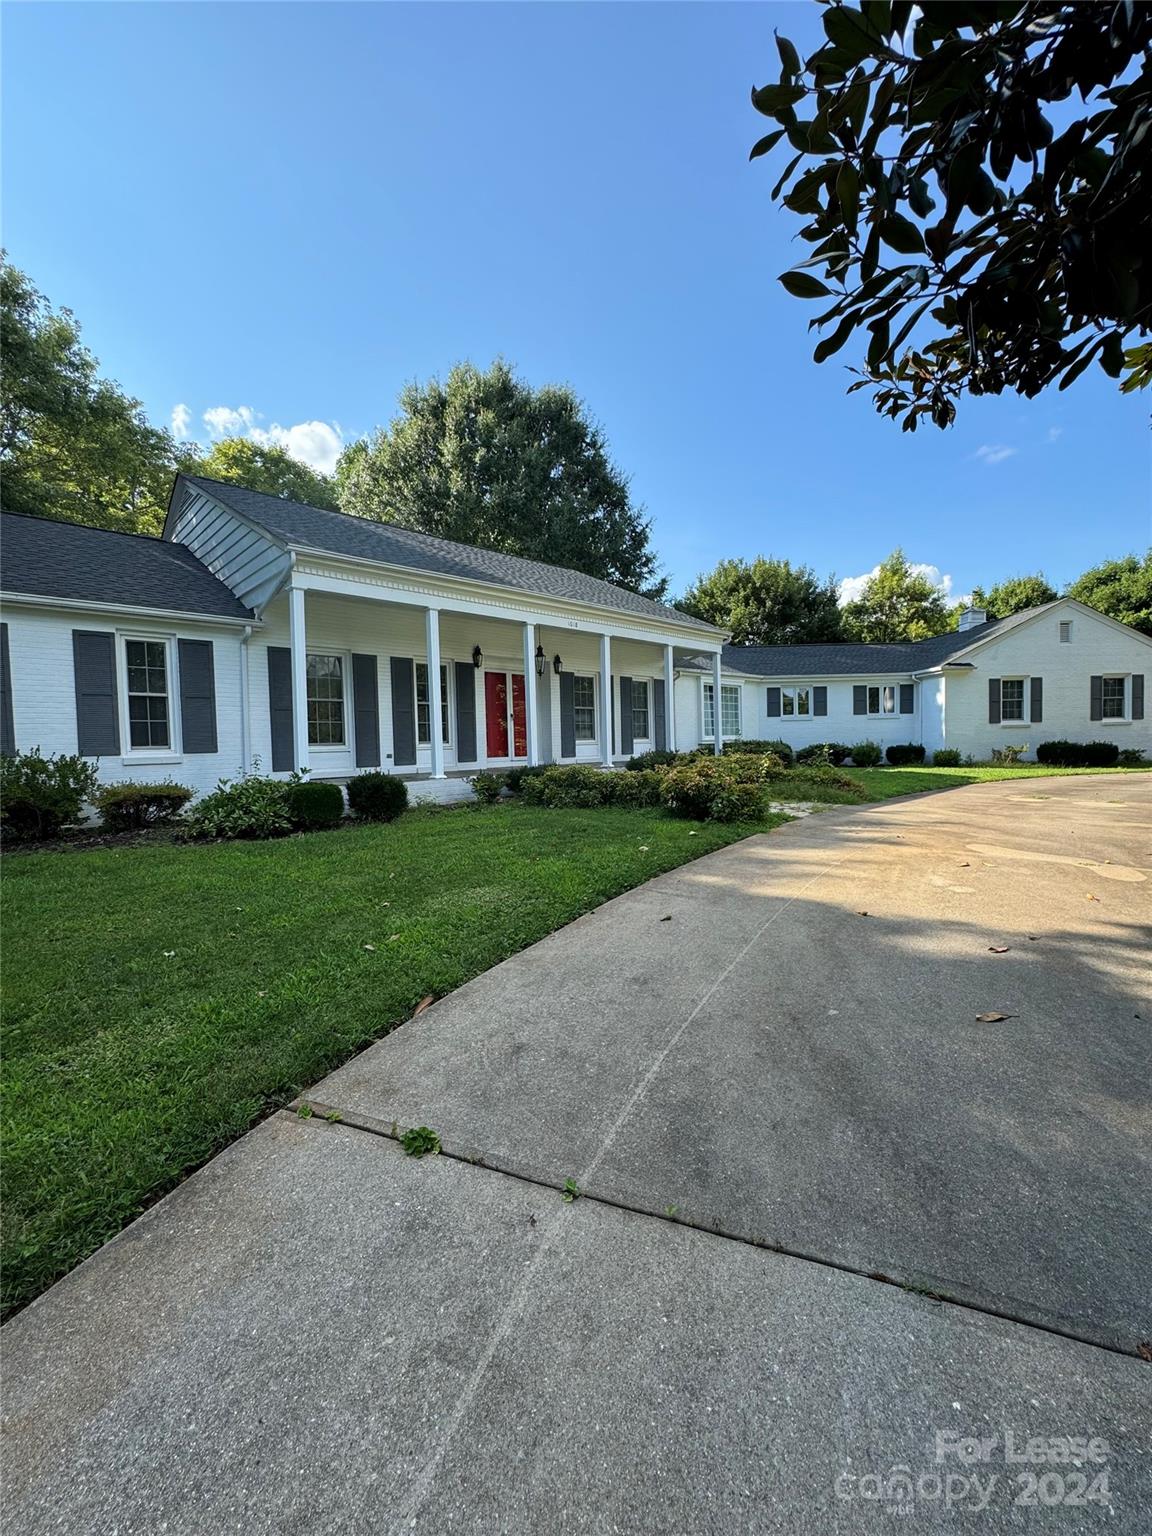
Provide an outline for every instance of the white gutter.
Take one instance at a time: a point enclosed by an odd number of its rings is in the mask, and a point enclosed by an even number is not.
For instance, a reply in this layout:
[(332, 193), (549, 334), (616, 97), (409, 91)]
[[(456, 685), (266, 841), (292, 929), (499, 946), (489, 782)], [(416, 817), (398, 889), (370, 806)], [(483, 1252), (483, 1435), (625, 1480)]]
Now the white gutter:
[(251, 752), (250, 689), (249, 666), (249, 642), (253, 628), (253, 624), (246, 624), (240, 642), (240, 707), (241, 763), (242, 771), (245, 776), (251, 772)]

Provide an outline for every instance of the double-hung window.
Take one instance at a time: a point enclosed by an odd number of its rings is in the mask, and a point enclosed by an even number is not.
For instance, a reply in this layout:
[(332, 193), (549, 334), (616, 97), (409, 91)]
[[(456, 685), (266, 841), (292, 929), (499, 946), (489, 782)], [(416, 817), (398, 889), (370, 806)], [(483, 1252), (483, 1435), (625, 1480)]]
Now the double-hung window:
[(1025, 710), (1025, 678), (1006, 678), (1001, 680), (1001, 721), (1024, 723), (1026, 719)]
[[(721, 685), (721, 733), (724, 738), (737, 739), (741, 736), (741, 690), (739, 685)], [(710, 740), (715, 738), (714, 686), (711, 682), (703, 685), (703, 739)]]
[(171, 749), (168, 643), (162, 639), (128, 639), (124, 640), (129, 745), (131, 750)]
[(632, 714), (633, 736), (635, 740), (648, 740), (650, 735), (649, 686), (648, 680), (632, 680)]
[(321, 747), (344, 747), (347, 743), (343, 656), (323, 654), (308, 654), (306, 671), (308, 738), (309, 745)]
[(1127, 719), (1126, 702), (1126, 676), (1119, 676), (1103, 676), (1101, 680), (1101, 718), (1115, 720)]
[(807, 687), (781, 688), (781, 713), (785, 716), (809, 716), (811, 712), (811, 689)]
[[(416, 711), (417, 715), (417, 739), (420, 744), (431, 744), (431, 714), (427, 663), (416, 662), (415, 667)], [(442, 664), (440, 668), (440, 688), (442, 719), (442, 739), (445, 744), (450, 743), (450, 721), (448, 697), (448, 667)]]
[(867, 714), (880, 716), (895, 714), (897, 709), (897, 690), (895, 685), (872, 685), (867, 688)]
[(575, 741), (596, 741), (595, 700), (595, 682), (592, 676), (576, 674), (573, 678), (573, 712)]

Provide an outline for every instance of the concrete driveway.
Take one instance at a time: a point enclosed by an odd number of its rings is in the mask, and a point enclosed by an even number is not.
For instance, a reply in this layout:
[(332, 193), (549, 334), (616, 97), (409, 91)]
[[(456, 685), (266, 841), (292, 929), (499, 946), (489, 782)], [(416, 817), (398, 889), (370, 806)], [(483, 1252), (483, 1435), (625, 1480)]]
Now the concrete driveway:
[[(1152, 1368), (1139, 1357), (1152, 1335), (1148, 918), (1152, 915), (1152, 780), (1120, 776), (1001, 783), (814, 817), (710, 856), (618, 899), (462, 988), (316, 1086), (311, 1119), (279, 1114), (227, 1152), (14, 1321), (6, 1334), (9, 1522), (12, 1531), (858, 1531), (903, 1508), (923, 1529), (1144, 1531), (1148, 1504)], [(1097, 1437), (1078, 1462), (1006, 1460), (1029, 1437)], [(399, 1152), (393, 1128), (430, 1124), (450, 1156), (413, 1163)], [(955, 1436), (994, 1442), (962, 1459)], [(1051, 1472), (1046, 1505), (1024, 1481)], [(571, 1177), (583, 1194), (569, 1205), (557, 1193)]]

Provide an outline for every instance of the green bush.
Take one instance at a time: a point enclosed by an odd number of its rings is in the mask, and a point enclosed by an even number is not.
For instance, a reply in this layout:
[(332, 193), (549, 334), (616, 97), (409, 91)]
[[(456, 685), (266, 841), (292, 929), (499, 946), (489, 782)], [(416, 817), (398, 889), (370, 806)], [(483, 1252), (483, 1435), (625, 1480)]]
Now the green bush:
[(830, 764), (817, 763), (798, 764), (793, 768), (784, 772), (774, 783), (774, 787), (781, 779), (793, 784), (824, 789), (830, 789), (863, 796), (867, 793), (865, 789), (849, 776)]
[(283, 836), (293, 830), (290, 790), (301, 781), (298, 775), (283, 780), (252, 773), (233, 781), (225, 779), (220, 780), (215, 791), (195, 802), (186, 824), (188, 835), (195, 838), (259, 839)]
[(335, 827), (342, 820), (344, 812), (344, 797), (341, 788), (335, 784), (302, 780), (290, 786), (288, 797), (289, 810), (294, 827), (301, 830), (311, 830)]
[(543, 774), (523, 780), (520, 797), (526, 802), (551, 808), (597, 808), (609, 803), (613, 792), (611, 781), (617, 776), (601, 769), (589, 766), (549, 766)]
[(28, 752), (0, 757), (0, 823), (5, 835), (20, 839), (48, 838), (55, 835), (64, 826), (80, 820), (84, 803), (94, 795), (98, 782), (98, 772), (95, 764), (78, 755), (44, 756), (37, 746)]
[(1134, 767), (1145, 765), (1146, 760), (1144, 750), (1137, 748), (1120, 749), (1117, 760), (1117, 766)]
[(626, 769), (635, 772), (643, 772), (662, 767), (667, 767), (684, 760), (685, 754), (663, 749), (654, 749), (631, 757), (624, 765)]
[[(504, 775), (486, 771), (481, 771), (472, 776), (469, 781), (477, 800), (485, 804), (494, 804), (501, 798), (505, 785)], [(520, 780), (522, 790), (526, 779)]]
[(716, 758), (712, 756), (673, 766), (660, 775), (664, 803), (674, 815), (697, 820), (735, 821), (758, 820), (763, 812), (763, 791), (759, 765), (747, 760)]
[(851, 749), (851, 759), (854, 766), (861, 767), (873, 767), (880, 764), (883, 754), (879, 744), (870, 740), (864, 740), (853, 745)]
[(940, 749), (933, 752), (932, 765), (938, 767), (959, 767), (962, 761), (960, 752), (955, 749)]
[(518, 794), (524, 781), (542, 774), (551, 765), (541, 765), (531, 766), (526, 765), (510, 768), (503, 776), (503, 783), (512, 794)]
[(408, 788), (406, 782), (397, 776), (378, 770), (371, 770), (355, 776), (347, 783), (347, 796), (349, 808), (355, 816), (365, 820), (390, 822), (408, 808)]
[(910, 743), (906, 744), (895, 744), (888, 747), (885, 755), (888, 763), (893, 766), (906, 766), (914, 764), (922, 764), (925, 759), (925, 750), (924, 745)]
[(1037, 761), (1046, 765), (1069, 767), (1105, 767), (1117, 765), (1120, 753), (1118, 745), (1112, 742), (1100, 741), (1082, 743), (1063, 740), (1054, 740), (1041, 743), (1036, 750)]
[(845, 744), (832, 742), (810, 744), (800, 749), (795, 754), (795, 763), (802, 764), (812, 762), (829, 764), (837, 767), (843, 764), (851, 754), (851, 748)]
[(725, 743), (723, 749), (724, 755), (772, 755), (782, 760), (786, 765), (791, 764), (794, 758), (793, 748), (784, 740), (750, 740), (735, 740)]
[(610, 789), (607, 803), (624, 808), (648, 808), (662, 805), (664, 772), (650, 769), (609, 775)]
[(191, 788), (168, 781), (152, 783), (137, 783), (125, 781), (100, 786), (92, 797), (93, 803), (100, 813), (103, 826), (110, 831), (132, 831), (174, 822), (195, 792)]

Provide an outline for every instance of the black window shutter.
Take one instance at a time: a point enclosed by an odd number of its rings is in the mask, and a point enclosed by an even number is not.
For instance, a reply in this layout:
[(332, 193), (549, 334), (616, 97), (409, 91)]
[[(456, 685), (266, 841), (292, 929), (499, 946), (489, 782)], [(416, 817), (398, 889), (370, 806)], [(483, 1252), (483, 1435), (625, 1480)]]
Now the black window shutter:
[(620, 751), (622, 755), (631, 756), (634, 748), (632, 682), (630, 677), (621, 676), (619, 680), (620, 700)]
[(187, 754), (215, 753), (218, 749), (214, 673), (214, 649), (212, 641), (180, 638), (178, 642), (178, 651), (182, 749)]
[(1043, 678), (1033, 676), (1030, 680), (1030, 723), (1035, 724), (1041, 723), (1043, 719)]
[(357, 767), (371, 768), (380, 766), (379, 702), (377, 657), (371, 653), (352, 654), (352, 690), (355, 738), (355, 761)]
[(867, 715), (867, 685), (853, 685), (853, 715)]
[(12, 756), (16, 754), (9, 643), (8, 627), (7, 622), (0, 624), (0, 755)]
[(297, 766), (294, 761), (294, 719), (291, 658), (290, 648), (269, 646), (267, 649), (272, 772), (289, 771)]
[(393, 758), (396, 765), (416, 765), (417, 757), (414, 662), (409, 657), (390, 657), (393, 742)]
[(1144, 720), (1144, 674), (1133, 674), (1131, 680), (1131, 719), (1136, 720)]
[(574, 674), (570, 672), (561, 672), (559, 678), (560, 724), (560, 756), (564, 759), (574, 758), (576, 754), (574, 711)]
[(653, 718), (653, 725), (655, 748), (661, 752), (667, 749), (666, 685), (664, 679), (655, 679), (652, 684)]
[(813, 715), (818, 716), (826, 716), (828, 712), (828, 691), (826, 685), (816, 685), (813, 689)]
[(997, 724), (1001, 723), (1001, 692), (1000, 679), (990, 678), (988, 682), (988, 723)]
[(914, 712), (914, 683), (900, 683), (899, 688), (899, 714), (910, 714)]
[(477, 739), (476, 726), (475, 677), (476, 669), (471, 663), (457, 661), (455, 665), (455, 696), (457, 736), (456, 741), (457, 761), (471, 763), (477, 761)]
[(767, 687), (766, 696), (766, 713), (769, 718), (781, 717), (781, 688), (776, 686)]
[(1102, 713), (1102, 676), (1090, 676), (1090, 721), (1099, 721), (1103, 718)]
[(78, 754), (82, 756), (101, 756), (119, 753), (120, 746), (115, 657), (115, 636), (110, 632), (73, 630), (74, 673), (76, 701)]

